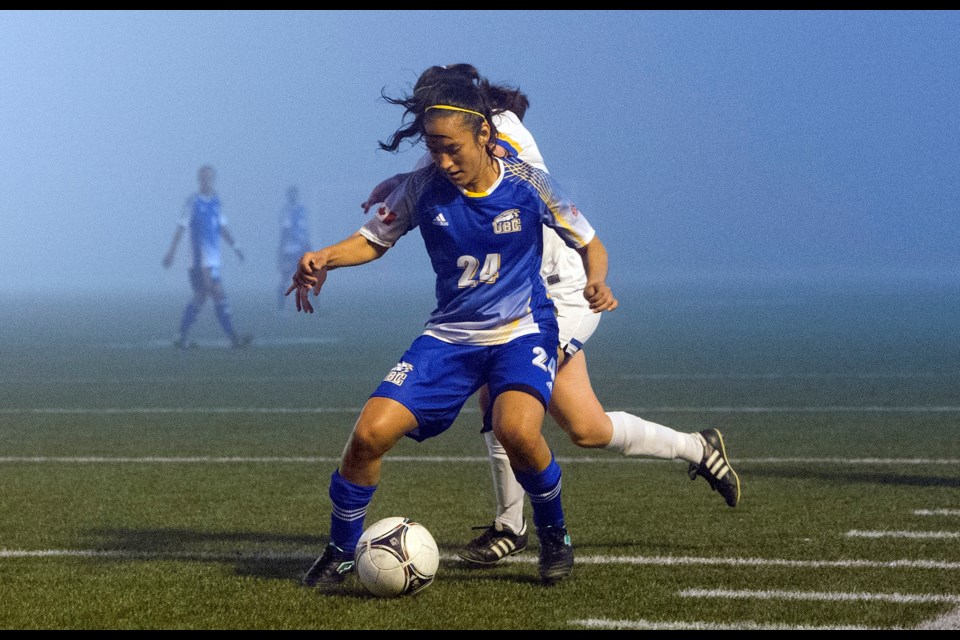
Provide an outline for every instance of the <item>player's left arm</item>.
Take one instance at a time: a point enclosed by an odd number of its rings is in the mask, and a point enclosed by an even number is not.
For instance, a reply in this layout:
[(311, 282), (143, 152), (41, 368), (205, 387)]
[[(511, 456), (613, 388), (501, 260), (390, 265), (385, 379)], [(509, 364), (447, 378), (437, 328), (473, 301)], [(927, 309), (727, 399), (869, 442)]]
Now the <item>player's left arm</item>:
[(224, 224), (220, 228), (221, 236), (234, 251), (241, 263), (244, 261), (244, 255), (239, 244), (236, 241), (229, 230)]
[(587, 281), (583, 294), (591, 309), (596, 313), (615, 310), (618, 306), (618, 302), (609, 286), (605, 282), (608, 272), (608, 255), (605, 247), (595, 234), (588, 244), (577, 250), (580, 255), (584, 265)]
[(608, 274), (608, 255), (605, 247), (590, 224), (569, 199), (565, 197), (557, 184), (546, 172), (541, 171), (533, 174), (537, 182), (538, 191), (544, 203), (545, 224), (554, 228), (567, 244), (578, 252), (582, 260), (586, 276), (586, 284), (583, 290), (583, 294), (593, 312), (614, 311), (618, 306), (618, 301), (605, 281)]

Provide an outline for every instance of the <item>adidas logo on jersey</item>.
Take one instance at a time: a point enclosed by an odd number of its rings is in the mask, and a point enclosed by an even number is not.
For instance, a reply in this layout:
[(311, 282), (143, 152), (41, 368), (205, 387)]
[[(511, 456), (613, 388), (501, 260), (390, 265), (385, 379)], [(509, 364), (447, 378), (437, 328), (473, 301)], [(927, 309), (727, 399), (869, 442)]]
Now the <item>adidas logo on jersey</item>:
[(442, 212), (433, 219), (432, 224), (439, 226), (448, 226), (448, 223), (444, 216)]

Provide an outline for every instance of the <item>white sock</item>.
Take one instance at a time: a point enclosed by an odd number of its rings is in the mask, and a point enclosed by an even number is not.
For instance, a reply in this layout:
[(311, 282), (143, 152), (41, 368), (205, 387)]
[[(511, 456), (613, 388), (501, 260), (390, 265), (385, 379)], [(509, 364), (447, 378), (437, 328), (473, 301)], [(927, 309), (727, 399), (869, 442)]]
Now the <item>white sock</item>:
[(624, 412), (606, 412), (613, 425), (613, 433), (610, 443), (604, 448), (620, 452), (627, 457), (644, 456), (665, 459), (674, 459), (678, 458), (698, 464), (703, 456), (703, 444), (691, 433), (682, 433), (668, 427), (654, 423)]
[(516, 479), (503, 446), (499, 442), (491, 431), (483, 434), (487, 445), (497, 503), (497, 515), (494, 523), (498, 528), (507, 527), (515, 533), (519, 534), (524, 532), (525, 525), (523, 516), (525, 491)]

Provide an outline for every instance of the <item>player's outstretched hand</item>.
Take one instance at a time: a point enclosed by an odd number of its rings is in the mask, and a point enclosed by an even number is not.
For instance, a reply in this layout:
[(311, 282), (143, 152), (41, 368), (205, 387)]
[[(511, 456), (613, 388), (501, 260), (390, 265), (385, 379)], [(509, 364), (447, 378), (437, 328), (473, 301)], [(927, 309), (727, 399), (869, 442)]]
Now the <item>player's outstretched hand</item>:
[(325, 266), (318, 266), (319, 262), (315, 253), (306, 253), (301, 259), (298, 270), (292, 277), (293, 282), (284, 295), (295, 292), (297, 310), (313, 314), (314, 308), (309, 299), (309, 295), (312, 289), (314, 297), (318, 296), (327, 276), (327, 270)]
[(598, 313), (605, 311), (614, 311), (618, 306), (618, 302), (609, 286), (604, 282), (589, 283), (585, 288), (583, 294), (593, 312)]

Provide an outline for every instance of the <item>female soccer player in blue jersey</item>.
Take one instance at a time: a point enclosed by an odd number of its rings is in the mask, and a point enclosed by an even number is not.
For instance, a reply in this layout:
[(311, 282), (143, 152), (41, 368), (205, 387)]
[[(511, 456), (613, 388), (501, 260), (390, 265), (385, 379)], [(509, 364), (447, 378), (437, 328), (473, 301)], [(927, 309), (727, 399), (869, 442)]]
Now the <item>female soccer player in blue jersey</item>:
[[(579, 255), (567, 246), (552, 229), (545, 227), (541, 276), (557, 310), (561, 357), (548, 411), (576, 445), (587, 448), (605, 448), (625, 455), (684, 460), (689, 463), (688, 472), (692, 480), (701, 475), (729, 506), (736, 507), (740, 497), (739, 477), (730, 465), (722, 436), (718, 429), (705, 429), (697, 433), (684, 433), (625, 412), (605, 412), (592, 388), (583, 347), (598, 327), (600, 315), (593, 312), (583, 294), (587, 279)], [(462, 559), (474, 565), (488, 566), (527, 547), (528, 535), (524, 514), (524, 491), (514, 477), (506, 453), (492, 432), (484, 431), (498, 506), (493, 523), (458, 552)], [(501, 155), (514, 155), (534, 166), (547, 170), (535, 139), (521, 122), (529, 104), (529, 98), (517, 89), (490, 83), (470, 64), (431, 67), (420, 76), (414, 89), (437, 82), (477, 83), (486, 86), (485, 94), (493, 100), (493, 121), (497, 131), (497, 151)], [(361, 206), (366, 211), (384, 200), (408, 174), (399, 174), (378, 184)], [(479, 394), (482, 413), (490, 403), (484, 389)], [(399, 139), (382, 146), (387, 150), (396, 150)], [(416, 166), (421, 167), (430, 162), (427, 154)]]
[(559, 344), (554, 310), (540, 276), (544, 224), (557, 230), (563, 240), (580, 253), (589, 279), (585, 294), (595, 312), (612, 311), (618, 304), (606, 282), (607, 252), (589, 224), (546, 173), (516, 158), (497, 158), (492, 151), (496, 134), (486, 96), (478, 85), (440, 83), (418, 92), (406, 109), (415, 119), (394, 136), (424, 138), (433, 164), (409, 175), (358, 233), (337, 244), (303, 255), (290, 292), (296, 292), (297, 310), (312, 312), (309, 293), (317, 294), (330, 269), (363, 264), (379, 258), (402, 236), (418, 226), (436, 274), (437, 305), (424, 330), (369, 398), (354, 428), (328, 490), (333, 504), (329, 545), (304, 578), (307, 585), (340, 582), (353, 567), (353, 553), (362, 531), (365, 513), (379, 480), (382, 457), (405, 435), (420, 441), (440, 434), (452, 424), (467, 399), (486, 384), (492, 404), (485, 418), (505, 450), (518, 480), (531, 499), (540, 547), (539, 567), (542, 583), (551, 585), (571, 573), (574, 553), (566, 530), (561, 499), (561, 471), (540, 431), (551, 394)]
[(277, 267), (280, 273), (280, 283), (278, 287), (278, 310), (282, 312), (286, 299), (286, 291), (289, 285), (291, 275), (296, 271), (300, 259), (305, 252), (309, 251), (311, 246), (309, 218), (306, 208), (300, 201), (300, 194), (297, 186), (293, 185), (286, 190), (287, 201), (280, 210), (279, 220), (280, 234), (277, 252)]
[(242, 263), (244, 256), (228, 228), (226, 219), (221, 212), (221, 202), (214, 188), (215, 170), (208, 164), (198, 170), (199, 191), (191, 195), (185, 202), (181, 219), (163, 261), (163, 267), (168, 268), (172, 265), (177, 247), (185, 230), (189, 228), (192, 262), (189, 274), (193, 295), (184, 310), (174, 344), (180, 349), (188, 346), (187, 336), (208, 296), (213, 299), (216, 316), (232, 347), (239, 348), (247, 346), (251, 340), (250, 336), (239, 336), (234, 329), (231, 309), (224, 290), (221, 277), (221, 237), (233, 248), (238, 258)]

